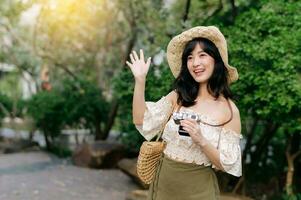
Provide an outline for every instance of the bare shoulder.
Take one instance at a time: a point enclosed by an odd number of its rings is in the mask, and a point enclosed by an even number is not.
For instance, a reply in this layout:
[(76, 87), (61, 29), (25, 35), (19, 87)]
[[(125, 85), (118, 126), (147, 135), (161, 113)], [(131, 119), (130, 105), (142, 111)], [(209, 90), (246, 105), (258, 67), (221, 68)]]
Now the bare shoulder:
[(166, 99), (170, 102), (171, 102), (173, 107), (175, 107), (177, 101), (178, 95), (174, 90), (170, 92), (170, 93), (166, 95)]
[(230, 105), (232, 109), (234, 115), (235, 112), (236, 114), (236, 115), (240, 116), (240, 113), (238, 108), (234, 102), (232, 101), (234, 100), (229, 99)]
[(229, 99), (229, 102), (233, 113), (233, 117), (231, 121), (223, 127), (226, 127), (224, 128), (229, 129), (234, 131), (239, 134), (241, 134), (241, 124), (240, 113), (238, 107), (236, 105), (233, 101)]

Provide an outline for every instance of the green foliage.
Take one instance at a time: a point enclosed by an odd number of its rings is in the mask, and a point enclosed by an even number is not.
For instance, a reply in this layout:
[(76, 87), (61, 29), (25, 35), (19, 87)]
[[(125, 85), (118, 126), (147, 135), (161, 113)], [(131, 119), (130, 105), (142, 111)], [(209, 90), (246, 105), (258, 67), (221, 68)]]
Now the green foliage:
[(0, 107), (1, 105), (0, 110), (0, 121), (1, 123), (1, 119), (6, 115), (5, 111), (9, 111), (12, 110), (12, 102), (10, 98), (8, 96), (1, 93), (0, 94)]
[[(230, 52), (231, 63), (238, 68), (240, 79), (233, 87), (234, 92), (239, 96), (239, 106), (244, 117), (251, 115), (255, 117), (283, 124), (300, 118), (301, 87), (300, 74), (301, 59), (300, 52), (301, 30), (301, 16), (296, 13), (301, 6), (300, 2), (289, 3), (279, 0), (263, 4), (259, 11), (253, 9), (240, 15), (235, 22), (234, 26), (228, 27), (223, 29), (228, 39)], [(293, 29), (295, 34), (290, 34)]]
[(6, 116), (9, 117), (23, 117), (24, 115), (24, 111), (26, 108), (26, 101), (21, 99), (13, 99), (9, 96), (5, 94), (1, 93), (0, 94), (0, 122), (2, 118)]
[(3, 72), (2, 76), (1, 74), (0, 83), (1, 93), (6, 95), (13, 100), (17, 101), (16, 100), (21, 98), (21, 85), (19, 84), (20, 74), (15, 69), (14, 71), (8, 72)]
[(297, 194), (290, 195), (284, 194), (282, 196), (281, 200), (301, 200), (301, 193), (297, 193)]
[(61, 158), (67, 158), (72, 156), (72, 151), (66, 147), (58, 145), (55, 144), (55, 146), (54, 144), (50, 150), (50, 152), (56, 155)]
[(64, 123), (65, 117), (67, 113), (64, 107), (64, 100), (62, 96), (58, 93), (54, 91), (49, 92), (45, 91), (38, 93), (31, 98), (28, 103), (28, 113), (34, 120), (37, 128), (41, 129), (44, 133), (44, 134), (48, 135), (52, 138), (54, 138), (58, 136), (59, 135)]
[(71, 80), (65, 79), (63, 83), (64, 87), (59, 90), (55, 89), (49, 92), (45, 91), (38, 93), (31, 98), (28, 103), (28, 112), (33, 118), (37, 127), (52, 137), (56, 137), (60, 134), (60, 130), (65, 126), (77, 128), (79, 127), (91, 129), (94, 134), (95, 132), (96, 126), (100, 126), (106, 123), (109, 107), (109, 105), (102, 95), (101, 91), (95, 85), (90, 82), (81, 80), (78, 83)]
[[(102, 95), (102, 91), (93, 83), (82, 79), (77, 82), (69, 79), (65, 79), (62, 83), (64, 87), (61, 89), (60, 93), (64, 101), (64, 108), (67, 113), (64, 120), (66, 124), (71, 127), (76, 127), (81, 124), (83, 127), (88, 129), (95, 130), (96, 123), (99, 126), (106, 124), (109, 108), (109, 104)], [(99, 124), (100, 121), (103, 124)]]

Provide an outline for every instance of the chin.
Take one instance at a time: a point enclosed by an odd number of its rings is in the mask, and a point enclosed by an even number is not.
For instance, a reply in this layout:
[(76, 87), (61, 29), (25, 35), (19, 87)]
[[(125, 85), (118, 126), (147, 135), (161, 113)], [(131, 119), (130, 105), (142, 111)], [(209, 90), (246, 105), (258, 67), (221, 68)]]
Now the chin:
[(207, 83), (209, 79), (209, 77), (193, 77), (196, 82), (201, 83)]

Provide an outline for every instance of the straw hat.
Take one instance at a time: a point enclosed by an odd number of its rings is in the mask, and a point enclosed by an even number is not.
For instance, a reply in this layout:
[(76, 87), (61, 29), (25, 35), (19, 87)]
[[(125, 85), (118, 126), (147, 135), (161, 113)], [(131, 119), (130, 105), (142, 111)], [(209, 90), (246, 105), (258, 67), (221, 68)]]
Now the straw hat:
[(198, 26), (187, 30), (176, 36), (169, 42), (167, 49), (167, 60), (173, 75), (176, 77), (179, 75), (182, 63), (182, 55), (185, 47), (187, 43), (191, 40), (195, 38), (199, 38), (200, 37), (208, 39), (214, 43), (218, 49), (225, 66), (228, 70), (229, 74), (229, 83), (236, 81), (238, 78), (238, 73), (236, 68), (229, 65), (228, 60), (227, 43), (225, 38), (218, 28), (214, 26)]

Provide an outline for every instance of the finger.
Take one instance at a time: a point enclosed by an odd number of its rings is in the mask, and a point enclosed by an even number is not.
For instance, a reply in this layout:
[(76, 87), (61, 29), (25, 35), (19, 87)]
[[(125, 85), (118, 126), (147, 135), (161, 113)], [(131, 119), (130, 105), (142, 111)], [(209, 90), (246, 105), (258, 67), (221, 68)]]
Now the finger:
[(136, 52), (137, 51), (133, 51), (133, 53), (135, 60), (139, 60), (139, 58)]
[(131, 63), (127, 61), (126, 60), (126, 64), (131, 68), (133, 67)]
[(181, 120), (181, 124), (183, 124), (194, 127), (195, 126), (197, 125), (193, 122), (191, 121), (190, 121), (187, 119), (183, 120)]
[(189, 119), (185, 119), (188, 121), (196, 125), (198, 124), (196, 120), (188, 118)]
[(150, 56), (147, 60), (146, 65), (150, 65), (151, 61), (151, 57)]
[(180, 125), (184, 127), (190, 127), (192, 126), (188, 124), (183, 120), (181, 120)]
[(142, 49), (140, 49), (140, 58), (144, 63), (144, 54)]
[(135, 61), (135, 60), (132, 54), (130, 54), (130, 59), (133, 64)]
[(190, 126), (184, 125), (182, 125), (183, 129), (190, 132), (190, 133), (194, 133), (195, 132), (195, 128)]
[(188, 124), (184, 122), (185, 123), (181, 123), (181, 125), (184, 129), (188, 129), (190, 132), (194, 134), (194, 133), (198, 133), (199, 131), (198, 127), (194, 125)]
[(184, 129), (191, 137), (193, 135), (193, 131), (189, 128), (187, 127), (183, 127), (183, 131)]
[(182, 126), (184, 130), (191, 132), (193, 132), (193, 128), (188, 126)]

